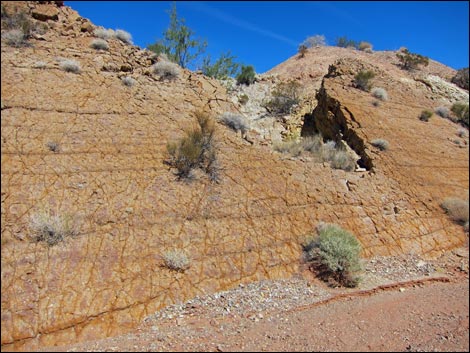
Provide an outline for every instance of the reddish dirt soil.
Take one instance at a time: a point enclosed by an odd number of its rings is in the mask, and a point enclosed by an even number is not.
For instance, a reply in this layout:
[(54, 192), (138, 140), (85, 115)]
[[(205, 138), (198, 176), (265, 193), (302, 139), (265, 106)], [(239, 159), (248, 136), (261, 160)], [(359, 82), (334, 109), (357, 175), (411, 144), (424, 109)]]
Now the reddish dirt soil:
[(363, 290), (333, 289), (313, 278), (309, 278), (309, 286), (320, 291), (325, 290), (332, 294), (329, 298), (308, 305), (300, 306), (286, 311), (274, 310), (222, 315), (214, 314), (214, 307), (196, 307), (175, 318), (150, 319), (133, 333), (97, 341), (93, 341), (67, 346), (46, 348), (42, 351), (469, 351), (469, 287), (468, 268), (462, 270), (455, 262), (440, 275), (403, 282), (397, 282)]

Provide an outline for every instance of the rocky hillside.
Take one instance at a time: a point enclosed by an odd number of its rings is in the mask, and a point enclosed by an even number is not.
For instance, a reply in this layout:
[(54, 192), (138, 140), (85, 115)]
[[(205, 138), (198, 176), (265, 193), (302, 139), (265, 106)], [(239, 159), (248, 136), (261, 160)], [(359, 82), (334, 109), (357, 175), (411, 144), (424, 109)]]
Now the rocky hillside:
[[(295, 56), (260, 79), (259, 84), (277, 82), (284, 77), (312, 81), (312, 89), (298, 108), (301, 134), (320, 132), (327, 138), (347, 143), (359, 156), (362, 170), (347, 172), (305, 156), (291, 159), (273, 150), (270, 137), (253, 128), (246, 139), (217, 122), (215, 140), (221, 179), (216, 184), (199, 172), (189, 181), (179, 181), (167, 163), (167, 143), (181, 137), (185, 128), (194, 124), (195, 111), (203, 110), (215, 119), (225, 112), (243, 112), (244, 108), (220, 82), (183, 69), (175, 79), (161, 79), (152, 68), (161, 59), (115, 36), (96, 49), (96, 26), (60, 2), (2, 2), (1, 109), (1, 235), (2, 245), (1, 270), (2, 350), (24, 350), (109, 336), (128, 331), (159, 308), (194, 297), (262, 279), (288, 278), (298, 272), (302, 253), (301, 243), (319, 222), (337, 223), (355, 234), (363, 246), (363, 257), (412, 253), (430, 257), (465, 243), (466, 236), (461, 226), (451, 221), (439, 206), (444, 197), (468, 198), (468, 133), (456, 135), (461, 127), (452, 121), (434, 116), (428, 123), (418, 120), (419, 112), (461, 99), (469, 94), (446, 81), (454, 71), (436, 63), (421, 72), (427, 77), (415, 78), (395, 67), (388, 53), (365, 54), (351, 51), (346, 58), (333, 53), (341, 48), (312, 49), (303, 60), (306, 70), (298, 73), (286, 67), (298, 60)], [(34, 240), (34, 230), (46, 216), (56, 225), (67, 219), (74, 235), (53, 246)], [(350, 86), (355, 72), (362, 67), (376, 72), (375, 84), (387, 90), (389, 99), (374, 107), (372, 95)], [(189, 268), (175, 272), (164, 260), (173, 251), (187, 256)], [(20, 17), (32, 26), (29, 38), (16, 38), (11, 27)], [(334, 66), (315, 67), (316, 53), (334, 56)], [(389, 150), (381, 151), (370, 143), (375, 137), (389, 140)], [(383, 56), (383, 60), (366, 59), (368, 55)]]

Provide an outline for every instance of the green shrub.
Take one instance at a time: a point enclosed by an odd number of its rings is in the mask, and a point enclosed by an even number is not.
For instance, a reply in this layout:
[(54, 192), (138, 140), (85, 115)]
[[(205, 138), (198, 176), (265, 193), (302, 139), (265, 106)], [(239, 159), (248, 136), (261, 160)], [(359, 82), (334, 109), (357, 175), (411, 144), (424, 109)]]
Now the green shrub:
[(318, 229), (318, 236), (313, 238), (303, 245), (304, 250), (306, 253), (306, 260), (310, 262), (312, 269), (324, 280), (349, 287), (356, 287), (360, 280), (358, 273), (362, 268), (360, 260), (360, 254), (362, 250), (361, 245), (354, 235), (335, 224), (322, 224)]
[(273, 115), (281, 115), (290, 114), (292, 107), (300, 102), (300, 95), (299, 93), (301, 85), (297, 82), (292, 80), (291, 81), (283, 82), (278, 83), (272, 92), (272, 99), (263, 105), (269, 113)]
[(248, 66), (242, 65), (241, 70), (241, 71), (237, 77), (237, 84), (242, 84), (249, 85), (255, 82), (255, 71), (253, 66)]
[(408, 70), (417, 69), (419, 65), (422, 65), (427, 66), (429, 63), (429, 58), (425, 56), (422, 56), (422, 55), (409, 52), (408, 49), (404, 48), (403, 50), (399, 51), (396, 55), (400, 61), (400, 65), (403, 69)]
[(469, 68), (467, 67), (468, 68), (463, 68), (457, 71), (456, 75), (451, 79), (451, 82), (464, 89), (469, 90)]
[(364, 91), (370, 91), (371, 85), (370, 80), (375, 77), (375, 74), (371, 71), (359, 71), (361, 72), (357, 73), (354, 79), (353, 83), (355, 87)]
[(209, 55), (204, 58), (202, 66), (202, 71), (204, 75), (218, 79), (225, 79), (228, 77), (232, 77), (238, 72), (240, 64), (234, 62), (235, 56), (231, 55), (230, 50), (226, 53), (222, 53), (220, 57), (211, 65), (211, 60)]
[(426, 122), (432, 117), (433, 113), (432, 111), (428, 110), (423, 110), (420, 115), (419, 118), (421, 121), (425, 121)]
[(371, 141), (371, 143), (373, 146), (378, 148), (383, 151), (387, 150), (389, 148), (389, 144), (387, 140), (381, 139), (375, 139)]
[(31, 216), (30, 223), (30, 229), (32, 232), (32, 240), (39, 242), (44, 242), (51, 246), (55, 245), (63, 241), (68, 237), (77, 235), (78, 233), (75, 222), (70, 215), (66, 215), (62, 216), (58, 215), (53, 215), (49, 212), (42, 211)]
[(169, 154), (169, 159), (164, 162), (177, 169), (177, 176), (180, 178), (191, 178), (191, 171), (195, 168), (201, 168), (207, 173), (212, 181), (219, 181), (217, 159), (217, 155), (213, 143), (215, 128), (213, 120), (204, 112), (196, 112), (196, 118), (198, 126), (185, 131), (185, 136), (175, 142), (171, 142), (167, 144), (167, 150)]
[(345, 36), (344, 36), (336, 39), (336, 46), (346, 48), (352, 47), (353, 48), (358, 48), (359, 45), (357, 41), (350, 39)]
[(460, 122), (464, 125), (468, 127), (469, 125), (469, 104), (464, 102), (457, 102), (452, 105), (451, 111), (454, 113), (458, 120)]

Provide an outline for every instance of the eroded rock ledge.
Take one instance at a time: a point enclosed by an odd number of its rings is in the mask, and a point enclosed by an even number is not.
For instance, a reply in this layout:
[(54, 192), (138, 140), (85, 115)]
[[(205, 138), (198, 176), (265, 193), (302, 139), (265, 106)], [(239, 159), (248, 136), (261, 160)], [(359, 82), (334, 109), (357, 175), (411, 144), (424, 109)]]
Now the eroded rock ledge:
[(372, 170), (373, 164), (371, 159), (366, 152), (364, 142), (353, 129), (360, 128), (360, 124), (356, 120), (351, 112), (336, 99), (329, 96), (322, 82), (322, 85), (316, 97), (318, 104), (312, 113), (304, 115), (304, 123), (301, 132), (301, 136), (307, 136), (320, 133), (325, 140), (332, 140), (338, 143), (343, 140), (346, 143), (361, 157), (358, 161), (359, 166), (368, 170)]

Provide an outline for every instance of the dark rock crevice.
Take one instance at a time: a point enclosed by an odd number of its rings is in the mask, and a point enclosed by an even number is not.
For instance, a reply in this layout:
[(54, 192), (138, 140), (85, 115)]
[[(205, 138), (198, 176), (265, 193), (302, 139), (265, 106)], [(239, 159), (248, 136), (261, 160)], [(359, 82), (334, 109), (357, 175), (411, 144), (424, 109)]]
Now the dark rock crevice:
[(341, 140), (347, 143), (360, 157), (358, 161), (358, 165), (366, 170), (370, 170), (374, 167), (372, 161), (365, 151), (365, 145), (363, 139), (358, 136), (354, 129), (361, 127), (359, 123), (355, 118), (349, 109), (341, 105), (339, 101), (329, 96), (322, 82), (322, 86), (316, 96), (318, 103), (317, 107), (311, 112), (304, 116), (304, 121), (301, 132), (301, 136), (310, 136), (320, 133), (325, 140), (332, 140), (339, 144)]

